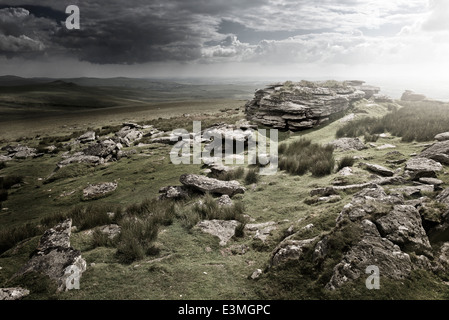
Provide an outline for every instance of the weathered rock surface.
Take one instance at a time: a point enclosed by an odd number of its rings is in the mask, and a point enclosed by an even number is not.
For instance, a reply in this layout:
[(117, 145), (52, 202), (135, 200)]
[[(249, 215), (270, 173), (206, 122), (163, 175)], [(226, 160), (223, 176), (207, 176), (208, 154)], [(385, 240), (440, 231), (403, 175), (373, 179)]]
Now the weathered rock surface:
[(440, 141), (444, 141), (449, 140), (449, 132), (446, 132), (438, 134), (433, 138), (436, 140)]
[(220, 246), (225, 246), (228, 242), (235, 234), (235, 229), (239, 224), (239, 222), (234, 220), (205, 220), (198, 223), (195, 227), (206, 233), (212, 234), (220, 239)]
[(107, 235), (109, 239), (113, 240), (114, 239), (119, 236), (121, 232), (121, 228), (119, 225), (115, 224), (109, 224), (111, 225), (107, 225), (98, 227), (98, 230), (103, 233)]
[(189, 197), (189, 193), (187, 187), (183, 186), (168, 186), (160, 189), (159, 192), (160, 193), (159, 198), (160, 200), (165, 199), (173, 199), (175, 200), (186, 199)]
[(15, 159), (24, 159), (37, 156), (37, 151), (35, 148), (31, 148), (27, 146), (18, 145), (16, 146), (7, 146), (2, 148), (2, 150), (6, 151), (8, 153), (3, 157), (5, 157), (3, 161), (8, 161), (7, 157), (8, 158)]
[(326, 286), (327, 289), (334, 290), (340, 287), (349, 281), (353, 281), (365, 275), (366, 268), (371, 265), (376, 265), (379, 269), (382, 275), (394, 279), (402, 279), (408, 276), (412, 270), (412, 263), (409, 255), (401, 251), (399, 247), (387, 239), (381, 237), (374, 223), (366, 219), (361, 222), (363, 233), (362, 239), (345, 254), (341, 262), (336, 265), (333, 270), (333, 274)]
[(76, 269), (79, 276), (86, 270), (86, 262), (81, 256), (80, 251), (73, 249), (70, 245), (70, 240), (72, 220), (68, 219), (45, 232), (41, 238), (38, 246), (36, 250), (32, 255), (29, 261), (17, 272), (15, 276), (20, 276), (30, 272), (36, 272), (46, 275), (57, 283), (58, 291), (63, 291), (67, 289), (67, 283), (72, 273), (69, 271)]
[(81, 143), (86, 143), (90, 142), (95, 141), (96, 137), (96, 133), (93, 131), (88, 131), (76, 139)]
[(121, 128), (122, 129), (116, 133), (117, 141), (118, 142), (128, 147), (134, 142), (139, 140), (143, 137), (143, 133), (139, 130), (136, 128), (141, 127), (135, 124), (128, 124)]
[(419, 180), (418, 180), (420, 183), (432, 185), (437, 186), (441, 186), (444, 182), (442, 180), (434, 178), (427, 178), (423, 177), (425, 178), (419, 178)]
[(302, 81), (298, 83), (287, 82), (282, 84), (274, 84), (262, 89), (256, 91), (254, 99), (248, 102), (245, 106), (245, 112), (248, 119), (271, 127), (290, 130), (294, 131), (311, 128), (327, 120), (329, 116), (344, 111), (354, 102), (364, 98), (366, 94), (364, 91), (357, 90), (355, 87), (342, 82), (316, 82)]
[(421, 185), (407, 186), (397, 188), (393, 188), (389, 191), (401, 193), (409, 197), (415, 197), (422, 196), (424, 192), (425, 193), (430, 193), (434, 191), (434, 186), (432, 185), (425, 184)]
[(402, 94), (401, 99), (403, 101), (421, 101), (426, 99), (426, 96), (422, 94), (417, 94), (410, 90), (407, 90)]
[(409, 175), (411, 180), (417, 180), (420, 178), (436, 178), (437, 173), (441, 171), (444, 167), (440, 163), (431, 159), (420, 157), (415, 157), (410, 159), (406, 163), (405, 168), (405, 172)]
[(419, 212), (415, 207), (408, 205), (395, 205), (392, 211), (386, 215), (376, 220), (376, 224), (382, 236), (383, 235), (389, 240), (398, 245), (406, 251), (412, 251), (418, 254), (424, 254), (432, 257), (430, 242), (422, 225), (422, 221)]
[(19, 300), (28, 295), (29, 295), (30, 291), (26, 289), (19, 287), (13, 287), (9, 288), (0, 288), (0, 301), (3, 300)]
[(395, 173), (391, 170), (377, 164), (365, 163), (365, 167), (370, 171), (373, 172), (382, 176), (393, 176), (394, 174)]
[(217, 200), (218, 205), (221, 206), (232, 206), (233, 204), (232, 200), (231, 199), (227, 194), (223, 195), (219, 198)]
[(356, 150), (362, 150), (367, 148), (359, 138), (342, 138), (335, 140), (330, 143), (336, 149), (343, 150), (341, 151)]
[(85, 155), (81, 153), (77, 153), (70, 157), (60, 161), (57, 165), (58, 168), (61, 168), (73, 163), (84, 163), (94, 165), (98, 165), (104, 163), (104, 159), (96, 156), (93, 156)]
[(91, 184), (83, 190), (83, 199), (86, 200), (96, 199), (107, 195), (115, 191), (118, 185), (116, 182), (107, 182), (105, 183)]
[(276, 229), (276, 222), (272, 221), (268, 221), (268, 222), (253, 224), (247, 224), (245, 227), (245, 231), (246, 231), (253, 236), (253, 239), (256, 239), (265, 242), (269, 236), (270, 236), (272, 231)]
[(420, 157), (428, 158), (439, 162), (443, 164), (449, 164), (449, 140), (447, 140), (443, 141), (437, 142), (424, 150), (423, 150), (419, 156)]
[(223, 181), (194, 174), (184, 174), (180, 176), (180, 182), (186, 186), (202, 192), (207, 192), (213, 194), (218, 194), (222, 195), (225, 194), (231, 196), (231, 197), (236, 194), (245, 192), (245, 187), (241, 186), (239, 182), (234, 180), (232, 181)]
[(273, 250), (271, 259), (270, 264), (272, 266), (277, 266), (286, 262), (290, 260), (295, 260), (300, 258), (306, 247), (310, 246), (314, 241), (315, 243), (316, 238), (309, 239), (303, 240), (291, 240), (287, 238), (277, 245), (277, 247)]

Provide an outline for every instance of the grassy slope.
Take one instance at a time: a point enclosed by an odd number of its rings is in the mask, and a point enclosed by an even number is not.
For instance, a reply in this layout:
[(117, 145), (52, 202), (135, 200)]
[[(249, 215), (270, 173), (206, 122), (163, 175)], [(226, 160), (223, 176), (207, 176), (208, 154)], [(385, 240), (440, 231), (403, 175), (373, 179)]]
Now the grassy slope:
[[(390, 296), (404, 298), (426, 298), (426, 294), (435, 299), (445, 297), (444, 287), (427, 275), (417, 275), (415, 281), (425, 280), (422, 284), (399, 295), (392, 294), (398, 287), (394, 284), (384, 286), (388, 292), (366, 292), (363, 282), (355, 284), (354, 290), (350, 288), (343, 294), (324, 292), (312, 284), (306, 276), (298, 276), (295, 269), (272, 271), (264, 275), (257, 282), (246, 278), (257, 268), (264, 269), (267, 265), (271, 251), (285, 235), (284, 231), (292, 225), (295, 231), (310, 223), (314, 223), (316, 229), (310, 237), (330, 229), (342, 207), (351, 200), (351, 195), (343, 195), (342, 201), (332, 204), (308, 205), (304, 203), (311, 188), (329, 185), (336, 174), (317, 179), (308, 175), (297, 177), (278, 172), (275, 176), (262, 176), (257, 186), (249, 186), (247, 192), (240, 197), (245, 204), (246, 212), (257, 222), (275, 221), (280, 223), (264, 246), (249, 236), (231, 241), (228, 245), (245, 244), (251, 249), (243, 255), (231, 254), (218, 244), (218, 239), (195, 230), (187, 231), (178, 220), (160, 230), (157, 245), (161, 250), (158, 255), (127, 265), (119, 263), (114, 255), (116, 249), (104, 247), (91, 248), (89, 235), (81, 231), (72, 235), (72, 246), (80, 250), (89, 265), (81, 280), (81, 290), (75, 290), (58, 295), (58, 299), (255, 299), (340, 298), (345, 297), (380, 298)], [(169, 147), (154, 149), (144, 147), (135, 155), (93, 170), (88, 170), (78, 177), (63, 179), (44, 185), (37, 178), (49, 175), (60, 158), (47, 155), (42, 158), (11, 162), (0, 174), (24, 174), (26, 185), (13, 191), (0, 214), (0, 225), (4, 227), (17, 225), (62, 210), (66, 210), (80, 202), (81, 191), (88, 183), (119, 180), (119, 187), (112, 195), (94, 202), (127, 205), (140, 202), (147, 197), (155, 197), (159, 188), (163, 186), (177, 184), (180, 174), (187, 172), (195, 173), (200, 171), (199, 165), (175, 166), (169, 164)], [(23, 242), (19, 249), (11, 250), (0, 256), (0, 287), (7, 285), (7, 280), (27, 259), (28, 254), (35, 248), (39, 236)], [(300, 135), (321, 143), (331, 142), (341, 122), (336, 121), (324, 127), (293, 135), (290, 140)], [(347, 154), (368, 157), (370, 162), (388, 166), (385, 162), (385, 154), (392, 150), (370, 150), (336, 153), (337, 160)], [(401, 143), (399, 138), (387, 139), (380, 138), (375, 144), (391, 143), (397, 146), (396, 150), (406, 155), (423, 149), (417, 144)], [(377, 106), (367, 106), (363, 103), (358, 107), (378, 116), (387, 112), (386, 108)], [(369, 173), (357, 167), (357, 161), (353, 168), (360, 174), (353, 178), (355, 183), (369, 180)], [(59, 196), (63, 191), (77, 190), (73, 195), (66, 197)], [(217, 112), (223, 105), (209, 105), (209, 111)], [(40, 293), (29, 296), (34, 299), (46, 297)], [(440, 178), (449, 184), (449, 178), (442, 174)], [(413, 282), (407, 282), (407, 286), (412, 286)], [(429, 284), (436, 285), (430, 290)], [(179, 107), (178, 114), (184, 111)], [(109, 117), (102, 120), (108, 123)], [(161, 261), (152, 261), (160, 257)], [(134, 118), (135, 114), (126, 117)]]

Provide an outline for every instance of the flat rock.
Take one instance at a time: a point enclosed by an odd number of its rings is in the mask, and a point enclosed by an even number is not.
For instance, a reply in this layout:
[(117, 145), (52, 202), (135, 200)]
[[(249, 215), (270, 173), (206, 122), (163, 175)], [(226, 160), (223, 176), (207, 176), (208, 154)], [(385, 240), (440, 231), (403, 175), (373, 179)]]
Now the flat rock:
[(425, 185), (408, 186), (397, 188), (390, 189), (390, 191), (394, 192), (398, 192), (410, 197), (422, 196), (422, 193), (425, 192), (430, 193), (434, 191), (434, 187), (433, 185), (423, 184)]
[(19, 300), (28, 295), (29, 295), (30, 291), (26, 289), (19, 287), (12, 287), (10, 288), (0, 288), (0, 300)]
[(334, 148), (339, 149), (344, 151), (353, 150), (362, 150), (368, 148), (362, 142), (359, 138), (341, 138), (331, 142), (330, 144), (334, 146)]
[(87, 187), (83, 190), (83, 199), (85, 200), (89, 200), (94, 199), (105, 196), (115, 191), (118, 185), (116, 182), (105, 182), (107, 183), (102, 183), (92, 184)]
[(57, 165), (58, 169), (69, 165), (73, 163), (84, 163), (88, 164), (97, 165), (104, 163), (104, 159), (101, 158), (97, 156), (93, 156), (85, 155), (81, 154), (83, 155), (76, 155), (72, 156), (60, 161)]
[(240, 193), (244, 193), (246, 189), (242, 186), (241, 186), (239, 182), (234, 180), (230, 181), (223, 181), (194, 174), (184, 174), (180, 176), (180, 182), (184, 185), (199, 191), (204, 192), (223, 195), (224, 194), (231, 196)]
[(195, 227), (206, 233), (208, 233), (219, 238), (220, 240), (220, 246), (225, 246), (229, 240), (233, 237), (235, 233), (235, 229), (240, 223), (234, 220), (205, 220), (198, 223)]
[(424, 184), (434, 185), (435, 186), (439, 186), (443, 184), (444, 182), (442, 180), (434, 178), (419, 178), (419, 180), (418, 181)]
[(379, 165), (375, 164), (365, 163), (366, 168), (370, 171), (380, 175), (383, 176), (393, 176), (394, 174), (395, 173), (391, 170)]
[(396, 148), (396, 146), (391, 144), (384, 144), (375, 148), (378, 150), (382, 150)]
[(93, 131), (88, 131), (76, 139), (81, 143), (85, 143), (95, 141), (96, 137), (96, 133)]

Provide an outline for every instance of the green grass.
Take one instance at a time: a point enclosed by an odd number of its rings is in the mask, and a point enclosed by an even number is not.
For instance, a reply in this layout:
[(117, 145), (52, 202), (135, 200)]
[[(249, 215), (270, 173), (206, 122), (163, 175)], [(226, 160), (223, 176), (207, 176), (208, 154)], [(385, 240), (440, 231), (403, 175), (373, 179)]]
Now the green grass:
[(377, 134), (388, 132), (395, 136), (401, 137), (403, 142), (410, 142), (415, 141), (419, 142), (432, 141), (436, 134), (449, 131), (449, 104), (445, 103), (427, 101), (419, 102), (400, 102), (402, 107), (381, 118), (369, 117), (364, 117), (350, 122), (336, 131), (336, 138), (345, 137), (354, 137), (365, 136), (365, 142), (375, 142), (378, 138)]
[(303, 175), (309, 171), (315, 176), (318, 177), (329, 175), (333, 170), (335, 163), (333, 152), (333, 147), (329, 145), (323, 146), (316, 143), (312, 143), (312, 141), (307, 139), (302, 138), (291, 143), (287, 147), (282, 146), (279, 150), (280, 155), (279, 168), (286, 171), (291, 174), (299, 175)]

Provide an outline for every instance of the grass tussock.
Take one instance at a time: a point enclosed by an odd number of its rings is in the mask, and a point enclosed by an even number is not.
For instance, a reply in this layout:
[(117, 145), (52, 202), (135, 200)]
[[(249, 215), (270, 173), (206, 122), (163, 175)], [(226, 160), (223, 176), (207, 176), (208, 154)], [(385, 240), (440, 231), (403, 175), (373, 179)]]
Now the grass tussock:
[(345, 156), (338, 162), (338, 166), (337, 171), (339, 171), (345, 167), (352, 167), (354, 165), (355, 161), (355, 159), (351, 156)]
[(244, 176), (245, 172), (244, 168), (242, 167), (238, 167), (234, 169), (227, 172), (222, 173), (215, 177), (217, 178), (217, 179), (225, 181), (237, 180), (242, 178)]
[(255, 184), (259, 183), (260, 177), (258, 172), (260, 170), (257, 168), (252, 168), (247, 171), (247, 172), (244, 179), (246, 185)]
[(243, 215), (245, 211), (245, 208), (242, 202), (238, 201), (229, 206), (220, 206), (214, 198), (208, 193), (202, 200), (201, 202), (198, 202), (193, 205), (193, 212), (197, 213), (200, 220), (211, 220), (215, 219), (222, 220), (231, 220), (244, 221)]
[(312, 143), (312, 141), (307, 139), (302, 138), (287, 145), (281, 144), (278, 151), (280, 155), (279, 168), (286, 171), (291, 174), (298, 175), (303, 175), (309, 172), (314, 176), (319, 177), (327, 175), (332, 173), (335, 164), (335, 160), (333, 154), (333, 147), (328, 145), (324, 146), (316, 143)]
[(421, 142), (433, 140), (435, 135), (440, 133), (449, 131), (449, 104), (445, 103), (429, 101), (423, 101), (419, 102), (399, 102), (404, 106), (399, 109), (392, 109), (392, 112), (381, 118), (366, 117), (349, 122), (336, 132), (336, 138), (347, 137), (355, 137), (364, 136), (366, 142), (376, 142), (379, 133), (389, 132), (395, 136), (401, 137), (403, 142), (410, 142), (414, 141)]

